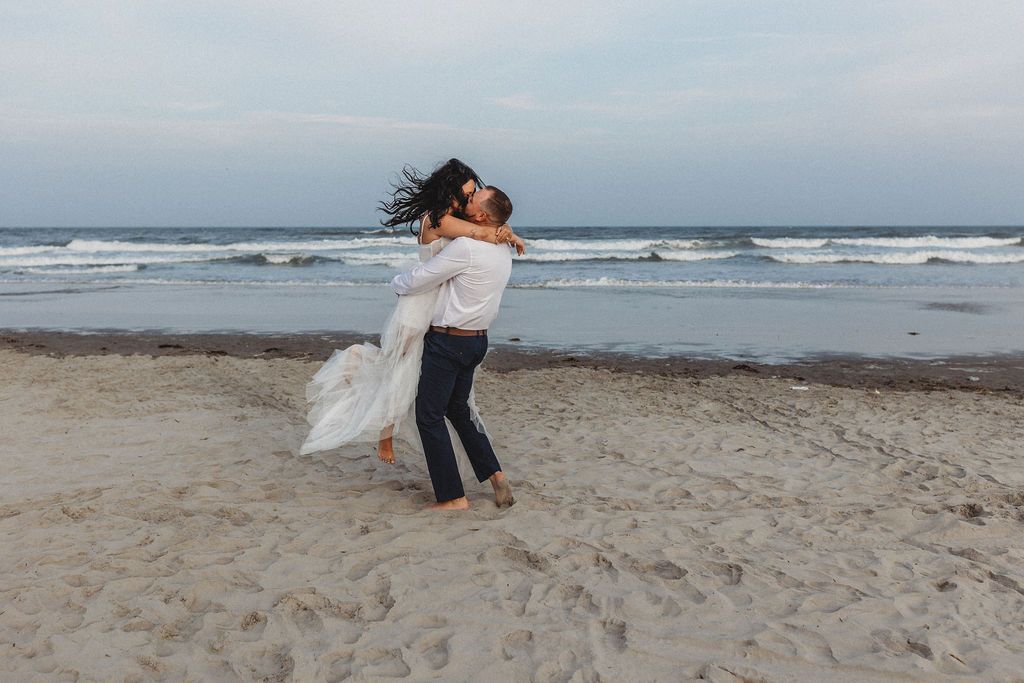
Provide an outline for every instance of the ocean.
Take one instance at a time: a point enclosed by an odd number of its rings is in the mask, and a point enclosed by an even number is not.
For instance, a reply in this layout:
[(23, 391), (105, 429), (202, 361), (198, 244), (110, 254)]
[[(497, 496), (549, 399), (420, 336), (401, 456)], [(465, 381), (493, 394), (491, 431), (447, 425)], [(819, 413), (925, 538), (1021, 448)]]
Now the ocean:
[[(578, 351), (609, 351), (651, 356), (750, 358), (770, 362), (834, 354), (919, 357), (1020, 353), (1024, 344), (1024, 227), (562, 227), (516, 227), (527, 242), (527, 255), (516, 258), (500, 316), (491, 333), (492, 342)], [(0, 228), (0, 329), (101, 330), (267, 333), (354, 332), (371, 335), (379, 330), (395, 301), (386, 284), (394, 274), (415, 263), (416, 245), (412, 233), (369, 227), (336, 228)]]

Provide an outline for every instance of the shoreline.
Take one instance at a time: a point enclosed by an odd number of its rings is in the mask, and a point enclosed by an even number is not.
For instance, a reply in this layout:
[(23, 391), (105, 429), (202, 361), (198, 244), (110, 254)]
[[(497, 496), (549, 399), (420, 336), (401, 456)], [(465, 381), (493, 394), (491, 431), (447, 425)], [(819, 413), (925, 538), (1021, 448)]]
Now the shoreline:
[[(822, 354), (873, 358), (893, 356), (921, 359), (1004, 355), (1024, 357), (1024, 302), (1017, 289), (965, 291), (939, 287), (920, 289), (846, 289), (812, 294), (796, 290), (609, 288), (509, 289), (503, 298), (501, 315), (491, 330), (491, 344), (507, 344), (514, 349), (558, 349), (578, 353), (669, 356), (716, 360), (727, 358), (775, 364), (796, 363)], [(0, 290), (0, 326), (12, 330), (80, 333), (133, 331), (145, 334), (176, 335), (205, 334), (343, 336), (356, 331), (359, 341), (378, 334), (394, 306), (395, 295), (384, 285), (369, 287), (270, 287), (133, 285), (113, 288), (86, 287), (76, 293), (51, 292), (9, 296)]]
[[(800, 362), (776, 364), (734, 359), (698, 359), (679, 355), (657, 358), (610, 352), (573, 351), (537, 348), (518, 348), (511, 342), (493, 343), (482, 367), (489, 372), (505, 373), (514, 371), (562, 368), (593, 368), (615, 372), (694, 379), (735, 376), (769, 379), (785, 378), (797, 382), (872, 390), (921, 391), (956, 390), (1024, 397), (1024, 356), (1010, 355), (955, 356), (925, 359), (847, 355), (812, 356)], [(152, 357), (194, 355), (325, 361), (334, 350), (363, 342), (379, 343), (379, 336), (348, 332), (308, 333), (282, 335), (225, 333), (182, 334), (155, 332), (98, 331), (94, 333), (0, 330), (0, 348), (29, 354), (54, 356), (147, 355)]]

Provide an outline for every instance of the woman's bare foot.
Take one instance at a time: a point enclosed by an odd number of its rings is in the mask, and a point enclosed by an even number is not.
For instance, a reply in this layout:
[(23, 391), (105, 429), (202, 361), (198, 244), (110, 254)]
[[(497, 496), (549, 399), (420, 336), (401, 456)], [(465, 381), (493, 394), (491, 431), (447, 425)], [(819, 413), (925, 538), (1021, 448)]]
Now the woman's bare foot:
[(494, 489), (495, 495), (495, 501), (498, 508), (512, 506), (515, 502), (508, 479), (501, 471), (497, 471), (489, 477)]
[(465, 496), (447, 501), (440, 502), (425, 506), (423, 510), (469, 510), (469, 505), (468, 500)]
[(395, 463), (395, 456), (392, 444), (392, 439), (390, 436), (380, 440), (378, 444), (378, 456), (380, 460), (391, 465)]

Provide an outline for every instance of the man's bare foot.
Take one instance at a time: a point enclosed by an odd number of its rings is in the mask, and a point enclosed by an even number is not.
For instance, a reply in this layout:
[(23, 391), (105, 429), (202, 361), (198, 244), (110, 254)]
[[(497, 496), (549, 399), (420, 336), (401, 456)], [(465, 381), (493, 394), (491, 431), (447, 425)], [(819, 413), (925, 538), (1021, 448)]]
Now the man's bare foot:
[(378, 456), (380, 460), (391, 465), (395, 463), (395, 455), (393, 449), (391, 436), (386, 438), (381, 439), (378, 444)]
[(447, 501), (440, 502), (425, 506), (423, 510), (469, 510), (469, 505), (468, 500), (465, 496)]
[(493, 473), (489, 478), (494, 489), (495, 495), (495, 501), (498, 508), (512, 506), (515, 502), (510, 485), (507, 478), (501, 471)]

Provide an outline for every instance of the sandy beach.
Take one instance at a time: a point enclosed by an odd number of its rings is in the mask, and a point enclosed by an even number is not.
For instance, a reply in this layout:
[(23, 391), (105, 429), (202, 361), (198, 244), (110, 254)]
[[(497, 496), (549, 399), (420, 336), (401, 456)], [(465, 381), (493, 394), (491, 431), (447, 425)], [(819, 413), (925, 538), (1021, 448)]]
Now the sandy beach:
[(477, 376), (477, 400), (519, 502), (508, 510), (495, 508), (488, 484), (467, 483), (468, 513), (423, 513), (432, 496), (422, 457), (399, 447), (397, 466), (382, 465), (372, 447), (356, 445), (301, 458), (297, 453), (306, 431), (304, 385), (339, 339), (4, 333), (0, 349), (0, 491), (0, 678), (7, 680), (368, 680), (595, 681), (1024, 680), (1024, 358), (901, 362), (833, 358), (796, 366), (496, 351)]

